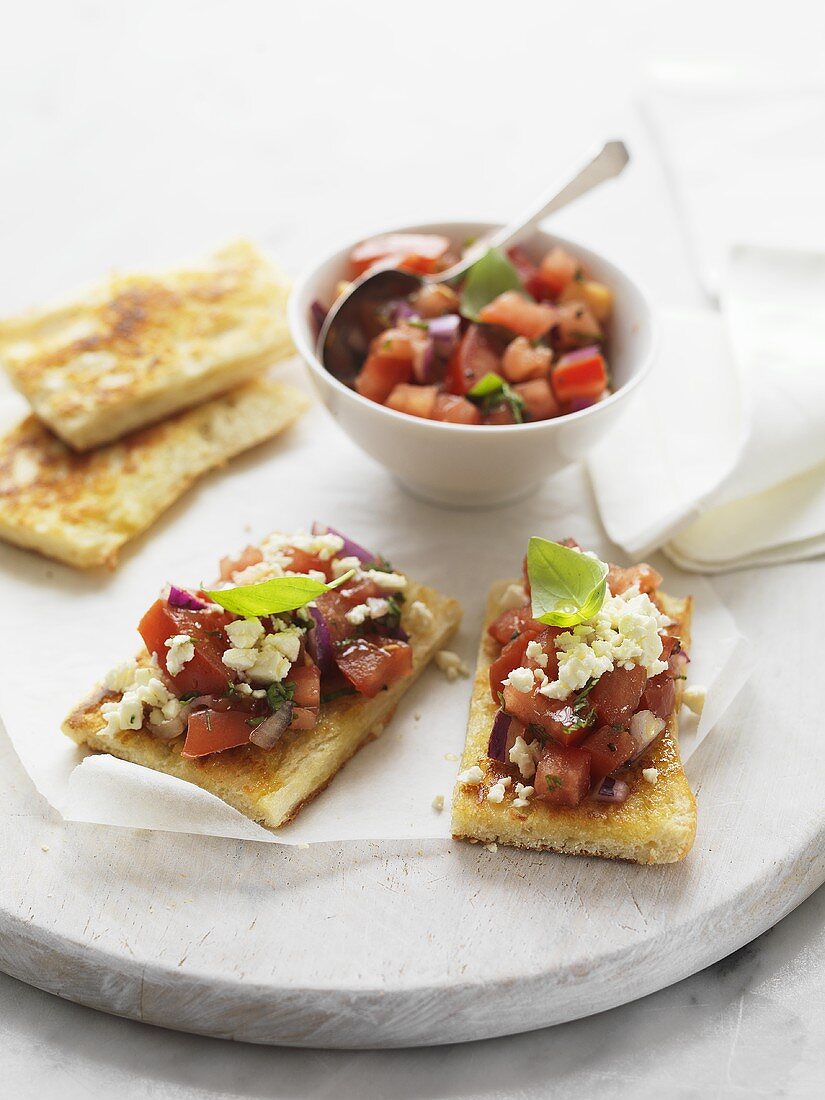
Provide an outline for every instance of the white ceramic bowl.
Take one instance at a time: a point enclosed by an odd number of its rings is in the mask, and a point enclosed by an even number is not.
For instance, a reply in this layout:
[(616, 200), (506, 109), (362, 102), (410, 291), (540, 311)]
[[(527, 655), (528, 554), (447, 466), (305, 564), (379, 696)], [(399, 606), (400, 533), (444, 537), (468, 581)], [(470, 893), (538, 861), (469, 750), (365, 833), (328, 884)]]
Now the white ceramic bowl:
[[(619, 418), (652, 365), (654, 348), (654, 323), (647, 299), (632, 280), (617, 267), (589, 249), (537, 230), (525, 249), (537, 262), (551, 246), (560, 245), (581, 259), (589, 275), (611, 287), (615, 297), (615, 309), (610, 331), (609, 358), (616, 393), (590, 408), (552, 420), (509, 426), (470, 426), (431, 421), (399, 413), (360, 396), (330, 374), (316, 356), (310, 306), (314, 299), (330, 304), (337, 281), (347, 277), (347, 258), (356, 241), (311, 267), (297, 282), (288, 305), (292, 338), (308, 366), (315, 388), (333, 416), (356, 444), (385, 467), (416, 496), (450, 507), (488, 508), (528, 495), (545, 479), (583, 456)], [(498, 227), (489, 223), (453, 222), (406, 228), (400, 231), (441, 233), (457, 244)]]

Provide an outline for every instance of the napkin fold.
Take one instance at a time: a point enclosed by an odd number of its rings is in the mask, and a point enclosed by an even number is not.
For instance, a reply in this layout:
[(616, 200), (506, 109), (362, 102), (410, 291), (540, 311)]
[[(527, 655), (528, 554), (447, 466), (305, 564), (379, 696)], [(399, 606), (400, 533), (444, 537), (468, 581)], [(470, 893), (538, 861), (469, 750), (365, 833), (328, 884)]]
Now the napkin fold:
[(645, 107), (669, 172), (706, 288), (719, 299), (720, 311), (669, 312), (663, 317), (663, 339), (656, 369), (624, 420), (589, 457), (589, 471), (607, 533), (634, 558), (660, 547), (683, 569), (716, 572), (812, 557), (825, 551), (825, 225), (818, 209), (825, 189), (825, 93), (666, 84), (650, 92)]

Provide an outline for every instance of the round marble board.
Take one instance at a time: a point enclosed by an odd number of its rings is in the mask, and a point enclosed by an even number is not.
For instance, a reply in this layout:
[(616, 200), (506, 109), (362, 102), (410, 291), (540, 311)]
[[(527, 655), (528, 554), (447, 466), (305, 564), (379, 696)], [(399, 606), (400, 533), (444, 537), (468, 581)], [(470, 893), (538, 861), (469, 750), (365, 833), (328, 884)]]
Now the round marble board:
[(257, 1043), (337, 1047), (381, 1047), (463, 1041), (533, 1029), (594, 1013), (649, 993), (707, 966), (756, 936), (796, 906), (825, 879), (824, 815), (814, 775), (823, 773), (821, 739), (809, 719), (817, 686), (804, 665), (822, 609), (812, 608), (780, 653), (770, 641), (779, 594), (804, 587), (822, 605), (821, 563), (722, 577), (718, 588), (757, 648), (757, 672), (717, 729), (692, 759), (689, 770), (699, 805), (699, 833), (694, 851), (681, 865), (651, 868), (439, 841), (326, 844), (300, 849), (223, 839), (63, 822), (38, 795), (7, 744), (3, 749), (1, 806), (6, 872), (0, 880), (0, 968), (28, 983), (95, 1008), (167, 1027)]

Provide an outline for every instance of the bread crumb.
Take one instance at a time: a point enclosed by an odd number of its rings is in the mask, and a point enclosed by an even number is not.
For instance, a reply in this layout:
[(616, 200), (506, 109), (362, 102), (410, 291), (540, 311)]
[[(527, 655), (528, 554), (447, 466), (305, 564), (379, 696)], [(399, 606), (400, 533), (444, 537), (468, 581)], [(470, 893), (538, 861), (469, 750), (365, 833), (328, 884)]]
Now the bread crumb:
[(493, 842), (484, 844), (485, 849), (489, 852), (495, 853), (498, 849), (497, 843)]
[(443, 811), (445, 802), (444, 795), (438, 793), (433, 799), (431, 804), (433, 809), (437, 812)]
[(50, 850), (48, 845), (41, 845), (41, 851), (45, 853), (46, 853)]
[(421, 719), (421, 713), (417, 711), (414, 715), (414, 720), (416, 721), (420, 721)]
[(527, 594), (522, 584), (515, 583), (511, 583), (505, 590), (500, 599), (499, 608), (500, 612), (517, 608), (524, 606), (527, 601)]
[(459, 760), (458, 755), (452, 752), (444, 753), (444, 760), (451, 762), (455, 762)]
[(659, 776), (658, 770), (654, 767), (644, 768), (642, 772), (643, 777), (649, 784), (654, 785), (658, 782)]
[(445, 675), (448, 681), (452, 682), (461, 677), (469, 677), (470, 673), (467, 666), (456, 653), (448, 650), (442, 650), (437, 652), (434, 659), (437, 666)]
[(310, 844), (307, 842), (302, 842), (295, 845), (296, 848), (302, 850), (307, 850), (310, 848)]

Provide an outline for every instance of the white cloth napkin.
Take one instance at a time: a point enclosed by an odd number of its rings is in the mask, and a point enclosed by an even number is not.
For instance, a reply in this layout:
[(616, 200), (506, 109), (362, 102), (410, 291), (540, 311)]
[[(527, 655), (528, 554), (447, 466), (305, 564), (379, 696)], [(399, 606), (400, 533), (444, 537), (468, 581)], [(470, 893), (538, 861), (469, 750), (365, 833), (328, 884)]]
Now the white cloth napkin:
[(825, 193), (825, 89), (772, 87), (739, 76), (726, 80), (662, 80), (648, 89), (642, 105), (666, 167), (704, 285), (714, 296), (719, 290), (732, 246), (743, 243), (775, 248), (825, 249), (825, 220), (822, 215), (822, 198)]
[[(825, 551), (825, 222), (818, 209), (825, 190), (825, 93), (669, 85), (654, 88), (646, 103), (706, 285), (720, 299), (721, 315), (710, 310), (667, 314), (663, 319), (663, 339), (654, 375), (625, 420), (591, 455), (589, 468), (601, 514), (610, 536), (634, 557), (660, 547), (683, 568), (696, 571), (720, 571), (810, 557)], [(801, 251), (796, 245), (818, 243), (824, 251)]]

